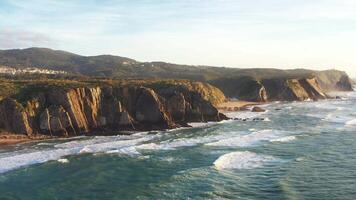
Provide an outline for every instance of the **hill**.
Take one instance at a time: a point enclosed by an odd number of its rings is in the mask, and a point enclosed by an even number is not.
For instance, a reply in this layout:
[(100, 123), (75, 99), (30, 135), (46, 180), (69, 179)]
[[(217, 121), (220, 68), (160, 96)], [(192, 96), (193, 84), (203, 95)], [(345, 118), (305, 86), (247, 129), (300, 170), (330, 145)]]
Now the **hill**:
[(264, 84), (271, 80), (282, 80), (286, 87), (288, 79), (303, 79), (315, 77), (321, 88), (326, 91), (338, 90), (347, 91), (352, 90), (352, 84), (351, 80), (345, 72), (335, 70), (317, 71), (302, 69), (285, 70), (260, 68), (248, 69), (204, 66), (180, 65), (162, 62), (141, 62), (128, 58), (110, 55), (88, 56), (82, 56), (68, 52), (42, 48), (30, 48), (28, 49), (0, 50), (0, 65), (21, 69), (34, 67), (40, 69), (45, 69), (68, 72), (73, 75), (77, 75), (95, 77), (104, 77), (118, 79), (150, 79), (154, 78), (165, 79), (184, 79), (207, 82), (217, 87), (223, 91), (227, 97), (236, 98), (247, 100), (261, 101), (262, 99), (256, 96)]

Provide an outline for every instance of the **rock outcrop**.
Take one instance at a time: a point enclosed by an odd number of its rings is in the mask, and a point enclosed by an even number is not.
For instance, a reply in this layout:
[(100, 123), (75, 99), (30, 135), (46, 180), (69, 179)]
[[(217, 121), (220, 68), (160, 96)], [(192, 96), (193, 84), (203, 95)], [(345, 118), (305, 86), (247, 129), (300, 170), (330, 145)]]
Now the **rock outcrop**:
[(267, 110), (265, 110), (260, 107), (256, 106), (252, 108), (252, 112), (264, 112)]
[(262, 81), (257, 80), (252, 77), (241, 77), (237, 78), (227, 78), (217, 79), (209, 82), (223, 91), (225, 95), (231, 98), (236, 98), (241, 100), (257, 102), (263, 102), (268, 101), (267, 96), (266, 90), (265, 86), (260, 82)]
[(347, 74), (346, 72), (335, 70), (324, 70), (326, 71), (321, 71), (314, 73), (315, 76), (319, 83), (321, 88), (325, 91), (353, 91), (353, 82)]
[(182, 84), (180, 85), (170, 85), (159, 89), (136, 85), (116, 86), (101, 86), (61, 88), (46, 90), (41, 90), (31, 94), (31, 99), (20, 103), (13, 98), (6, 98), (0, 101), (0, 128), (9, 132), (26, 135), (30, 135), (43, 134), (53, 136), (73, 136), (93, 132), (115, 131), (126, 130), (147, 130), (166, 129), (184, 126), (189, 122), (196, 121), (218, 121), (225, 118), (205, 96), (200, 92)]
[(327, 98), (327, 96), (320, 87), (316, 79), (317, 78), (305, 78), (301, 79), (267, 79), (262, 81), (266, 89), (267, 97), (268, 101), (297, 101), (314, 100), (323, 99)]
[(228, 97), (246, 101), (257, 102), (280, 101), (298, 101), (323, 99), (328, 98), (326, 94), (319, 84), (317, 77), (305, 78), (272, 78), (257, 80), (251, 77), (242, 77), (237, 79), (226, 79), (216, 80), (211, 83), (216, 86), (222, 89), (222, 90)]

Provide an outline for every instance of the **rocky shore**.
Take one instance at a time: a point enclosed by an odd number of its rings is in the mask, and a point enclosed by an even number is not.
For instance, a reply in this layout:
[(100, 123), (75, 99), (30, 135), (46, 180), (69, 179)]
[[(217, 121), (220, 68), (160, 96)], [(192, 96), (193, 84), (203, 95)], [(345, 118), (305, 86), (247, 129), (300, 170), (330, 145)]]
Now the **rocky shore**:
[(99, 84), (86, 84), (89, 86), (75, 86), (75, 84), (63, 85), (58, 86), (51, 83), (36, 83), (32, 85), (24, 84), (16, 94), (3, 98), (0, 102), (0, 128), (7, 132), (31, 138), (37, 135), (43, 135), (57, 137), (66, 137), (94, 133), (101, 135), (110, 132), (125, 131), (160, 130), (188, 126), (187, 122), (196, 122), (219, 121), (227, 118), (219, 112), (214, 103), (226, 101), (224, 95), (217, 89), (207, 84), (187, 81), (152, 82), (134, 82), (122, 84), (103, 83)]
[[(245, 111), (247, 106), (255, 106), (264, 102), (279, 101), (297, 101), (316, 100), (330, 98), (325, 87), (320, 85), (317, 77), (296, 79), (284, 79), (276, 78), (247, 83), (233, 86), (237, 88), (241, 86), (235, 96), (245, 101), (228, 101), (225, 95), (230, 93), (223, 90), (225, 94), (219, 89), (207, 83), (184, 80), (130, 80), (98, 79), (68, 80), (62, 79), (20, 80), (1, 80), (0, 97), (0, 135), (12, 135), (7, 137), (0, 137), (1, 143), (11, 143), (17, 140), (22, 141), (31, 140), (35, 138), (58, 137), (68, 137), (82, 135), (98, 135), (117, 134), (123, 131), (137, 131), (162, 130), (188, 126), (188, 122), (198, 122), (219, 121), (228, 119), (222, 112), (237, 111)], [(342, 80), (335, 83), (347, 89), (347, 81)], [(263, 109), (256, 107), (252, 111), (263, 113)]]

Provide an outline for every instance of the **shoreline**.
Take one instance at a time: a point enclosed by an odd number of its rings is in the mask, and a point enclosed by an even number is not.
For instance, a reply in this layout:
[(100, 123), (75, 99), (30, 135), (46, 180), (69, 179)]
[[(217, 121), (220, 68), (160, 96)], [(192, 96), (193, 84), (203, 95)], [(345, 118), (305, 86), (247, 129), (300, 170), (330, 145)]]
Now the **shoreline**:
[(30, 138), (27, 136), (18, 135), (10, 134), (0, 134), (0, 148), (8, 146), (17, 144), (24, 143), (32, 141), (36, 141), (35, 140)]
[[(31, 142), (33, 142), (43, 140), (48, 140), (55, 139), (55, 137), (48, 136), (44, 135), (35, 136), (34, 138), (29, 137), (25, 135), (19, 135), (8, 133), (0, 133), (0, 148), (3, 148), (9, 146)], [(216, 107), (220, 113), (232, 112), (241, 111), (248, 111), (247, 107), (250, 106), (255, 106), (263, 104), (264, 103), (258, 102), (254, 102), (235, 100), (237, 101), (228, 101), (221, 104), (220, 104)], [(124, 131), (125, 132), (119, 133), (118, 132), (119, 135), (123, 134), (124, 135), (128, 133)], [(92, 133), (90, 134), (87, 135), (96, 135)]]
[(238, 100), (231, 100), (233, 101), (229, 101), (219, 104), (217, 107), (217, 108), (221, 113), (230, 112), (242, 111), (246, 111), (248, 110), (247, 107), (252, 106), (256, 106), (261, 105), (264, 103), (262, 102), (254, 102)]
[(30, 142), (34, 142), (42, 140), (47, 140), (54, 139), (54, 137), (52, 137), (44, 135), (40, 135), (32, 137), (31, 137), (24, 135), (19, 135), (8, 133), (0, 133), (0, 148), (2, 148), (18, 144), (22, 144)]

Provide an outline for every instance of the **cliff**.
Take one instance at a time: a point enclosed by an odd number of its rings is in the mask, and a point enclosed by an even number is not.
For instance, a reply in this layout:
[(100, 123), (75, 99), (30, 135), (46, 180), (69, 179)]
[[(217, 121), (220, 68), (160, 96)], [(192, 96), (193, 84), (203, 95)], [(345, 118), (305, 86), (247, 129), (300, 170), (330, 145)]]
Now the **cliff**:
[(311, 100), (326, 99), (327, 96), (320, 87), (316, 78), (305, 78), (301, 79), (267, 79), (262, 81), (265, 88), (265, 91), (268, 101), (298, 101)]
[[(99, 134), (111, 131), (134, 130), (156, 130), (173, 128), (187, 125), (187, 122), (218, 121), (225, 118), (215, 107), (212, 101), (219, 102), (225, 98), (219, 90), (207, 84), (185, 81), (158, 82), (154, 81), (146, 82), (134, 81), (127, 83), (106, 82), (99, 83), (78, 83), (62, 84), (57, 82), (51, 83), (23, 83), (18, 93), (5, 97), (0, 102), (0, 129), (13, 133), (31, 136), (41, 134), (55, 136), (71, 136), (94, 132)], [(217, 92), (222, 96), (215, 96), (211, 96)]]
[(326, 71), (322, 71), (316, 72), (314, 73), (321, 87), (322, 88), (326, 91), (352, 91), (353, 89), (353, 83), (352, 79), (348, 76), (346, 72), (335, 70), (324, 70)]
[(291, 78), (272, 78), (259, 80), (249, 77), (243, 77), (245, 78), (233, 79), (227, 79), (214, 81), (211, 83), (221, 89), (228, 97), (233, 98), (237, 98), (241, 100), (251, 101), (256, 102), (279, 101), (302, 101), (310, 99), (312, 100), (323, 99), (327, 98), (327, 95), (324, 91), (320, 86), (316, 77), (308, 78), (303, 78), (299, 79)]

